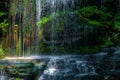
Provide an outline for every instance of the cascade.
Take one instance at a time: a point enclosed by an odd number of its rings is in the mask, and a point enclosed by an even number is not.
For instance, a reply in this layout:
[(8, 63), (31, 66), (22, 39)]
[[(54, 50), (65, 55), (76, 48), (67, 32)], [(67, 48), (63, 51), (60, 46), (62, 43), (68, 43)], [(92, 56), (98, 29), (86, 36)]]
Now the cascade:
[(2, 69), (0, 69), (0, 80), (8, 80), (8, 77), (6, 75), (4, 70)]
[(9, 17), (11, 21), (11, 26), (10, 26), (8, 34), (6, 39), (7, 39), (6, 43), (8, 47), (12, 48), (10, 49), (10, 53), (13, 55), (21, 56), (28, 55), (32, 53), (35, 53), (36, 49), (34, 46), (36, 44), (35, 41), (37, 41), (37, 37), (36, 35), (37, 29), (35, 25), (36, 25), (35, 16), (35, 1), (33, 0), (24, 0), (26, 1), (18, 0), (11, 0), (10, 5), (10, 10)]
[[(2, 68), (1, 69), (1, 64), (0, 66), (0, 80), (8, 80), (8, 75), (12, 80), (12, 77), (17, 79), (16, 76), (21, 79), (29, 80), (30, 78), (33, 80), (33, 79), (40, 80), (109, 80), (110, 76), (114, 77), (114, 75), (119, 75), (120, 71), (120, 57), (119, 52), (120, 54), (120, 48), (112, 47), (114, 48), (109, 48), (105, 51), (94, 54), (78, 55), (71, 55), (70, 53), (76, 53), (75, 51), (78, 45), (80, 47), (88, 45), (93, 40), (95, 41), (95, 39), (92, 39), (90, 34), (88, 33), (92, 33), (96, 34), (93, 31), (93, 26), (87, 26), (89, 25), (83, 23), (79, 24), (78, 23), (78, 16), (74, 13), (77, 11), (78, 7), (80, 8), (85, 6), (89, 6), (95, 4), (95, 5), (99, 4), (98, 7), (101, 8), (104, 6), (104, 0), (95, 0), (97, 1), (91, 0), (11, 0), (10, 5), (9, 19), (11, 20), (11, 24), (9, 28), (5, 42), (5, 45), (9, 48), (6, 50), (10, 52), (10, 56), (18, 56), (16, 57), (8, 57), (4, 58), (3, 62), (1, 61), (0, 63), (6, 67)], [(118, 14), (119, 12), (120, 6), (118, 5), (119, 7), (117, 8)], [(95, 3), (88, 4), (90, 3), (90, 1)], [(69, 53), (69, 55), (64, 55), (67, 53)], [(118, 1), (118, 4), (120, 4), (120, 1)], [(44, 56), (40, 55), (40, 53), (44, 55)], [(62, 53), (63, 55), (58, 55)], [(45, 56), (44, 54), (48, 54)], [(97, 37), (92, 36), (95, 38)], [(120, 15), (119, 13), (118, 16)]]
[[(8, 49), (9, 52), (10, 50), (10, 53), (16, 56), (32, 55), (45, 53), (49, 54), (66, 53), (72, 52), (73, 54), (75, 50), (78, 45), (81, 46), (82, 46), (86, 45), (90, 43), (92, 44), (92, 40), (96, 40), (93, 38), (94, 39), (91, 38), (92, 32), (93, 31), (92, 28), (85, 24), (78, 24), (78, 16), (74, 13), (77, 9), (79, 5), (79, 9), (80, 8), (86, 5), (99, 4), (99, 5), (102, 9), (103, 3), (104, 5), (104, 0), (100, 0), (92, 1), (95, 3), (88, 4), (91, 2), (86, 0), (85, 1), (79, 0), (28, 0), (24, 1), (18, 0), (11, 0), (10, 5), (9, 19), (11, 20), (11, 24), (4, 44)], [(119, 10), (119, 6), (118, 7), (118, 12)], [(119, 0), (118, 3), (119, 4)]]
[[(38, 0), (41, 1), (43, 5), (41, 7), (37, 7), (37, 10), (41, 10), (36, 12), (40, 14), (36, 14), (38, 15), (42, 15), (40, 16), (41, 18), (47, 15), (51, 15), (51, 16), (53, 19), (49, 22), (47, 23), (50, 25), (44, 25), (45, 28), (43, 28), (43, 43), (48, 44), (50, 44), (51, 49), (50, 53), (57, 53), (56, 43), (58, 46), (58, 44), (62, 46), (65, 44), (68, 46), (69, 45), (71, 45), (71, 41), (73, 38), (75, 33), (75, 32), (70, 30), (73, 29), (69, 27), (72, 25), (75, 25), (70, 23), (68, 23), (72, 20), (73, 22), (73, 24), (75, 20), (73, 19), (74, 20), (70, 19), (71, 18), (75, 17), (74, 16), (74, 14), (72, 14), (72, 13), (62, 17), (60, 16), (60, 12), (64, 14), (68, 12), (66, 11), (70, 11), (74, 9), (75, 7), (75, 0), (70, 1), (72, 0), (46, 0), (44, 1)], [(60, 23), (64, 20), (65, 20), (63, 24)], [(37, 4), (35, 5), (39, 5), (38, 3), (39, 3), (38, 1)], [(72, 39), (68, 39), (71, 37)], [(73, 37), (70, 36), (72, 35)], [(49, 27), (49, 31), (48, 29)], [(39, 13), (40, 12), (42, 13)], [(69, 16), (69, 19), (68, 18)]]
[[(10, 3), (10, 10), (9, 17), (12, 22), (7, 35), (5, 45), (7, 45), (8, 48), (9, 46), (9, 50), (11, 54), (19, 56), (32, 55), (38, 54), (42, 53), (42, 51), (47, 51), (46, 53), (55, 54), (55, 53), (59, 53), (59, 49), (61, 49), (65, 47), (67, 47), (71, 49), (75, 49), (74, 48), (72, 45), (76, 46), (75, 42), (80, 40), (82, 38), (78, 36), (82, 34), (83, 33), (76, 30), (78, 29), (77, 24), (77, 19), (74, 17), (78, 17), (74, 14), (75, 13), (70, 11), (74, 11), (76, 9), (75, 5), (76, 6), (78, 0), (37, 0), (28, 0), (24, 1), (18, 0), (12, 0)], [(43, 47), (46, 45), (47, 45), (48, 51), (43, 49)], [(61, 52), (64, 53), (65, 51)], [(40, 46), (41, 44), (41, 48)], [(77, 28), (74, 28), (75, 27)]]
[[(39, 78), (39, 80), (47, 80), (45, 79), (50, 80), (59, 80), (57, 79), (62, 80), (64, 80), (66, 77), (68, 80), (71, 79), (69, 80), (75, 79), (74, 77), (70, 77), (70, 76), (74, 76), (74, 75), (78, 76), (82, 76), (90, 74), (96, 74), (95, 72), (95, 68), (89, 61), (85, 61), (85, 59), (83, 59), (83, 58), (79, 56), (78, 60), (77, 57), (73, 58), (71, 56), (67, 56), (65, 57), (54, 57), (50, 58), (50, 60), (47, 65), (47, 67), (44, 71), (43, 73)], [(68, 77), (69, 75), (69, 79)], [(77, 74), (79, 75), (76, 75)]]
[[(91, 33), (92, 35), (93, 28), (89, 27), (88, 25), (84, 24), (79, 25), (78, 20), (80, 20), (76, 17), (78, 17), (75, 13), (79, 5), (79, 8), (89, 4), (87, 3), (90, 1), (70, 0), (28, 0), (24, 1), (18, 0), (12, 0), (10, 3), (10, 10), (9, 17), (12, 22), (9, 30), (8, 35), (6, 39), (6, 44), (4, 45), (7, 45), (9, 50), (11, 54), (19, 56), (43, 54), (45, 53), (48, 54), (58, 54), (62, 53), (63, 54), (73, 52), (71, 53), (75, 53), (75, 49), (80, 45), (83, 46), (88, 44), (92, 44), (92, 42), (91, 41), (95, 38), (91, 38)], [(95, 3), (90, 3), (95, 5), (99, 3), (101, 4), (99, 6), (102, 8), (104, 1), (104, 0), (97, 1), (97, 0), (93, 2)]]

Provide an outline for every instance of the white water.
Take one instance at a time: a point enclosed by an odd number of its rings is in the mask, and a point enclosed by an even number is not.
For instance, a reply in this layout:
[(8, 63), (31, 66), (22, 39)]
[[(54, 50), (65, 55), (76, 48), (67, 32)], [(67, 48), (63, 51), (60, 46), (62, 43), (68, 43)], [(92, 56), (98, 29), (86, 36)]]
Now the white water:
[[(73, 58), (72, 59), (72, 55), (71, 57), (67, 56), (68, 57), (56, 57), (50, 58), (50, 60), (47, 65), (47, 67), (44, 71), (43, 73), (39, 78), (39, 80), (57, 80), (58, 78), (58, 76), (62, 78), (61, 80), (65, 80), (63, 79), (67, 76), (74, 76), (76, 75), (77, 77), (77, 74), (81, 74), (78, 76), (82, 76), (90, 74), (96, 74), (95, 71), (95, 67), (92, 65), (91, 65), (89, 61), (82, 60), (82, 56), (81, 59)], [(78, 57), (80, 58), (80, 56)], [(52, 77), (53, 76), (55, 77)]]
[(4, 70), (2, 69), (0, 69), (0, 80), (8, 80)]

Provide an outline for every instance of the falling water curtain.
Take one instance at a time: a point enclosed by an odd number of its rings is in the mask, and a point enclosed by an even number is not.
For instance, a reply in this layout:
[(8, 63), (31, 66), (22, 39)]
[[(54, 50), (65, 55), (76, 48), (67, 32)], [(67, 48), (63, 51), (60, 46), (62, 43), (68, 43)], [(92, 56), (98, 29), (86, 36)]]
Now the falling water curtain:
[[(8, 41), (9, 44), (10, 42), (11, 46), (8, 46), (13, 49), (12, 52), (13, 53), (19, 55), (24, 55), (24, 53), (28, 48), (29, 46), (29, 50), (33, 44), (33, 42), (35, 38), (35, 36), (34, 38), (36, 31), (35, 33), (36, 29), (35, 31), (36, 28), (35, 17), (36, 19), (35, 14), (35, 0), (10, 0), (10, 8), (9, 17), (11, 21), (11, 24), (9, 30), (10, 35), (11, 35), (9, 40)], [(13, 36), (16, 35), (16, 37)]]

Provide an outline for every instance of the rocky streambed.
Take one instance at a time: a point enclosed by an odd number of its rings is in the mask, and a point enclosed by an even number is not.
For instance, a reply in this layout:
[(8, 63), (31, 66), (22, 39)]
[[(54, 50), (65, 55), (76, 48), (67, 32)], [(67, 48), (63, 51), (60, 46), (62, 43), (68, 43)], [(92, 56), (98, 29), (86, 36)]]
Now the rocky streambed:
[(0, 60), (0, 80), (120, 80), (119, 74), (120, 76), (120, 48), (107, 48), (105, 49), (104, 49), (99, 53), (87, 55), (72, 55), (54, 56), (40, 56), (22, 57), (9, 57), (2, 60)]

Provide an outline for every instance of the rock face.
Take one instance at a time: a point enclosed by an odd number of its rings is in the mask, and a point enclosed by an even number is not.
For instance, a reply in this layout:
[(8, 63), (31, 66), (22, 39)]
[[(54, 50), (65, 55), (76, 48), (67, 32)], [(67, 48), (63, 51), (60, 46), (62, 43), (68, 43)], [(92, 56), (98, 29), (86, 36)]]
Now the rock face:
[[(120, 48), (110, 48), (108, 49), (102, 50), (102, 52), (97, 54), (87, 55), (76, 55), (52, 56), (38, 56), (34, 58), (31, 58), (30, 61), (26, 60), (22, 61), (18, 61), (16, 60), (10, 61), (6, 60), (0, 61), (0, 71), (3, 73), (0, 73), (0, 77), (5, 78), (19, 78), (20, 80), (24, 79), (22, 80), (120, 80), (119, 74), (120, 76)], [(2, 79), (5, 80), (9, 80), (7, 79)]]
[[(15, 78), (17, 78), (21, 80), (23, 79), (26, 80), (35, 80), (35, 78), (38, 73), (37, 69), (33, 63), (31, 62), (12, 62), (12, 63), (8, 61), (3, 61), (5, 63), (1, 65), (4, 65), (1, 67), (2, 71), (1, 69), (2, 74), (0, 74), (1, 75), (6, 76), (13, 80), (15, 79), (16, 80)], [(5, 80), (7, 79), (3, 79), (1, 80)], [(0, 62), (2, 63), (2, 61)]]
[(78, 80), (88, 80), (90, 77), (90, 80), (101, 80), (104, 78), (102, 77), (98, 74), (95, 72), (96, 68), (94, 65), (95, 64), (90, 61), (84, 60), (84, 57), (86, 60), (88, 56), (83, 56), (85, 57), (81, 56), (68, 56), (70, 57), (56, 58), (52, 58), (49, 62), (46, 68), (43, 73), (40, 77), (39, 80), (75, 80), (73, 79)]
[(120, 76), (119, 78), (120, 72), (120, 48), (116, 48), (112, 47), (114, 48), (106, 48), (100, 53), (92, 55), (73, 56), (59, 57), (53, 58), (52, 57), (48, 63), (46, 68), (43, 73), (39, 78), (39, 80), (120, 80)]
[(33, 80), (37, 73), (37, 71), (34, 67), (34, 64), (32, 63), (16, 63), (15, 65), (14, 63), (12, 67), (7, 69), (8, 72), (11, 77), (16, 77), (27, 80)]

